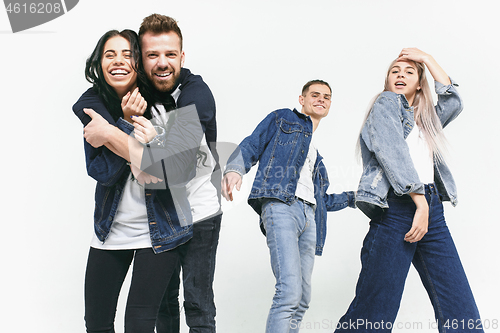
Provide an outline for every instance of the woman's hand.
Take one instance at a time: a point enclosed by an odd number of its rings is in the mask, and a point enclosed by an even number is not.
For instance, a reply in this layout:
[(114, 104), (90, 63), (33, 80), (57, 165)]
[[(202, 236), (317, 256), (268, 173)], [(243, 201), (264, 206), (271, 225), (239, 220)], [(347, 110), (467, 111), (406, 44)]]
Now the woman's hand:
[(416, 48), (404, 48), (400, 53), (397, 60), (400, 61), (412, 61), (425, 64), (433, 77), (435, 81), (439, 82), (445, 85), (451, 84), (451, 81), (446, 73), (439, 65), (432, 56)]
[(134, 128), (134, 135), (136, 139), (140, 142), (144, 144), (148, 143), (154, 139), (157, 133), (152, 124), (151, 121), (142, 116), (134, 116), (132, 117)]
[(130, 166), (132, 173), (139, 183), (139, 184), (144, 185), (146, 182), (146, 184), (162, 182), (163, 180), (148, 174), (142, 171), (138, 168), (135, 166), (131, 164)]
[(125, 120), (132, 123), (131, 116), (142, 116), (146, 109), (147, 103), (140, 93), (138, 88), (135, 88), (132, 93), (128, 92), (122, 99), (121, 105)]
[(400, 53), (397, 60), (400, 61), (412, 61), (422, 63), (426, 63), (431, 56), (428, 54), (422, 51), (417, 48), (404, 48)]
[(408, 233), (405, 236), (404, 240), (411, 243), (417, 242), (422, 239), (428, 230), (428, 223), (429, 209), (427, 201), (424, 195), (415, 193), (409, 193), (414, 202), (417, 208), (413, 220), (412, 227)]

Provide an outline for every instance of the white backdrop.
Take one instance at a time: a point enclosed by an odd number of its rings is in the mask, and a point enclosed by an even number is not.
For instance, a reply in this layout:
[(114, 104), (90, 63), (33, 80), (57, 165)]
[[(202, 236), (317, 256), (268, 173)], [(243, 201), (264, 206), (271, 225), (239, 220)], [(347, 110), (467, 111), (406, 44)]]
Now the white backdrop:
[[(493, 320), (500, 320), (498, 249), (499, 218), (496, 212), (498, 181), (498, 152), (500, 112), (495, 94), (500, 90), (498, 59), (499, 54), (497, 6), (491, 1), (398, 1), (394, 0), (314, 1), (117, 1), (82, 0), (75, 8), (62, 17), (25, 32), (12, 34), (5, 11), (0, 10), (1, 69), (2, 153), (2, 266), (0, 332), (84, 332), (83, 311), (83, 280), (92, 227), (94, 181), (86, 175), (80, 122), (72, 113), (71, 106), (89, 86), (83, 75), (85, 63), (100, 36), (109, 29), (138, 28), (144, 16), (156, 12), (172, 16), (178, 20), (185, 39), (186, 67), (203, 76), (215, 95), (218, 115), (219, 140), (238, 143), (273, 109), (298, 106), (298, 96), (303, 83), (318, 77), (329, 82), (334, 90), (330, 114), (321, 124), (314, 138), (328, 168), (333, 192), (356, 189), (361, 169), (354, 157), (356, 137), (370, 99), (382, 89), (386, 68), (402, 47), (415, 46), (431, 54), (459, 84), (465, 107), (463, 114), (447, 129), (453, 169), (459, 190), (459, 205), (455, 209), (446, 203), (446, 215), (483, 318), (491, 327), (487, 332), (500, 331), (500, 327), (491, 325)], [(265, 239), (258, 229), (258, 217), (245, 202), (251, 177), (245, 177), (247, 188), (238, 194), (236, 203), (225, 206), (217, 260), (215, 284), (218, 332), (263, 332), (274, 286)], [(313, 295), (310, 309), (306, 314), (303, 332), (330, 332), (351, 301), (360, 267), (359, 252), (369, 222), (360, 211), (347, 209), (329, 215), (329, 231), (323, 257), (317, 257), (313, 278)], [(437, 332), (428, 328), (433, 318), (432, 307), (413, 267), (409, 276), (397, 322), (407, 327), (394, 332)], [(123, 297), (117, 315), (117, 332), (123, 332)], [(421, 329), (409, 329), (414, 323), (421, 324)]]

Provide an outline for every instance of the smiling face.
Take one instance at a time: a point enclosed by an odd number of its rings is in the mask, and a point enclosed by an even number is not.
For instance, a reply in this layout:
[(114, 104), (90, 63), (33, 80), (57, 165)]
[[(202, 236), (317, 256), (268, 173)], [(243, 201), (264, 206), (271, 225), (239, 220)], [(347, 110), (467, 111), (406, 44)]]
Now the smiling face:
[(120, 36), (114, 36), (107, 41), (104, 46), (101, 63), (104, 79), (117, 93), (120, 99), (129, 91), (133, 90), (136, 86), (137, 73), (134, 69), (135, 65), (132, 55), (130, 44), (128, 40)]
[(421, 89), (419, 82), (419, 77), (416, 64), (414, 62), (398, 61), (393, 64), (389, 70), (386, 82), (386, 89), (392, 92), (399, 94), (404, 94), (410, 105), (412, 105), (416, 92)]
[(302, 106), (302, 113), (307, 115), (314, 119), (318, 120), (324, 117), (326, 117), (329, 111), (331, 103), (331, 92), (329, 87), (325, 85), (321, 84), (312, 84), (309, 88), (304, 94), (299, 96), (299, 102)]
[(167, 33), (155, 34), (148, 32), (143, 35), (141, 39), (142, 57), (145, 73), (156, 89), (162, 92), (167, 92), (171, 91), (180, 75), (181, 69), (184, 63), (184, 53), (181, 49), (181, 41), (179, 37), (175, 32), (172, 31)]

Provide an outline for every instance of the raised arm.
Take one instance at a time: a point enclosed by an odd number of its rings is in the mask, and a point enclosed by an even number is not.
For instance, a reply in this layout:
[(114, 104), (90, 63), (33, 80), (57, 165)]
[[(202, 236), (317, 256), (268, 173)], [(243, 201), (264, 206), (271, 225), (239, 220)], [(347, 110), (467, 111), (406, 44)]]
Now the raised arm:
[(451, 81), (446, 73), (431, 55), (426, 53), (422, 51), (417, 48), (403, 48), (399, 55), (397, 61), (408, 61), (408, 60), (425, 64), (425, 65), (434, 79), (435, 81), (439, 82), (444, 85), (450, 85)]
[(416, 48), (404, 48), (400, 54), (398, 60), (409, 60), (422, 63), (427, 67), (435, 82), (435, 91), (438, 97), (438, 100), (435, 109), (443, 127), (445, 127), (460, 114), (463, 108), (463, 104), (456, 88), (459, 85), (452, 81), (447, 74), (431, 55), (424, 52)]

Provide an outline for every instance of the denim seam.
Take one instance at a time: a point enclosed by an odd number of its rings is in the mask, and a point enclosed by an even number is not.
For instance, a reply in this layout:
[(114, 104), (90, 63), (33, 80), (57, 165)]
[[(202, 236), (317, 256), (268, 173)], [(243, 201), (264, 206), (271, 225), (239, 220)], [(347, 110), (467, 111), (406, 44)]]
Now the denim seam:
[[(279, 248), (277, 239), (276, 238), (276, 233), (277, 232), (273, 231), (273, 235), (274, 241), (276, 245), (276, 253), (278, 258), (277, 263), (277, 269), (279, 273), (281, 273), (281, 269), (280, 265), (281, 261), (281, 252)], [(272, 219), (273, 215), (272, 212), (273, 204), (271, 203), (269, 207), (269, 216), (267, 220), (270, 220), (272, 226), (273, 224), (274, 226), (274, 222)], [(278, 274), (279, 278), (279, 281), (276, 282), (282, 283), (281, 278), (281, 274)], [(282, 295), (277, 295), (280, 296)]]
[[(276, 244), (276, 254), (278, 258), (277, 259), (277, 268), (276, 268), (278, 272), (281, 272), (280, 261), (281, 263), (280, 256), (280, 252), (278, 247), (278, 243), (276, 237), (276, 233), (277, 232), (273, 231), (273, 237)], [(268, 209), (269, 209), (268, 216), (266, 219), (266, 225), (267, 223), (266, 230), (267, 230), (269, 225), (267, 222), (271, 221), (271, 224), (273, 224), (272, 217), (273, 216), (272, 212), (272, 208), (273, 204), (271, 203), (270, 202)], [(266, 332), (269, 331), (270, 326), (270, 322), (268, 320), (266, 323)], [(275, 292), (277, 296), (281, 296), (281, 290), (277, 290), (277, 288), (275, 288)], [(277, 274), (278, 277), (279, 275), (279, 281), (277, 277), (276, 281), (277, 283), (281, 284), (281, 274)], [(282, 297), (274, 297), (273, 300), (279, 301)], [(267, 232), (267, 237), (269, 237), (269, 232)]]
[(423, 269), (425, 273), (425, 276), (430, 286), (431, 292), (432, 292), (432, 296), (435, 302), (437, 310), (438, 313), (440, 318), (438, 319), (439, 325), (439, 330), (441, 333), (445, 333), (446, 331), (445, 327), (443, 326), (444, 320), (444, 319), (440, 303), (433, 283), (426, 265), (422, 254), (419, 248), (417, 247), (416, 251), (418, 258), (420, 261), (422, 265)]
[[(368, 259), (367, 264), (368, 267), (371, 262), (371, 254), (374, 247), (379, 230), (380, 227), (377, 227), (377, 229), (374, 236), (373, 235), (373, 240), (370, 247)], [(364, 288), (365, 284), (366, 277), (364, 277), (360, 284), (360, 291)], [(357, 297), (355, 297), (355, 304), (353, 304), (353, 309), (357, 307), (359, 298)], [(379, 221), (382, 222), (382, 219)]]

